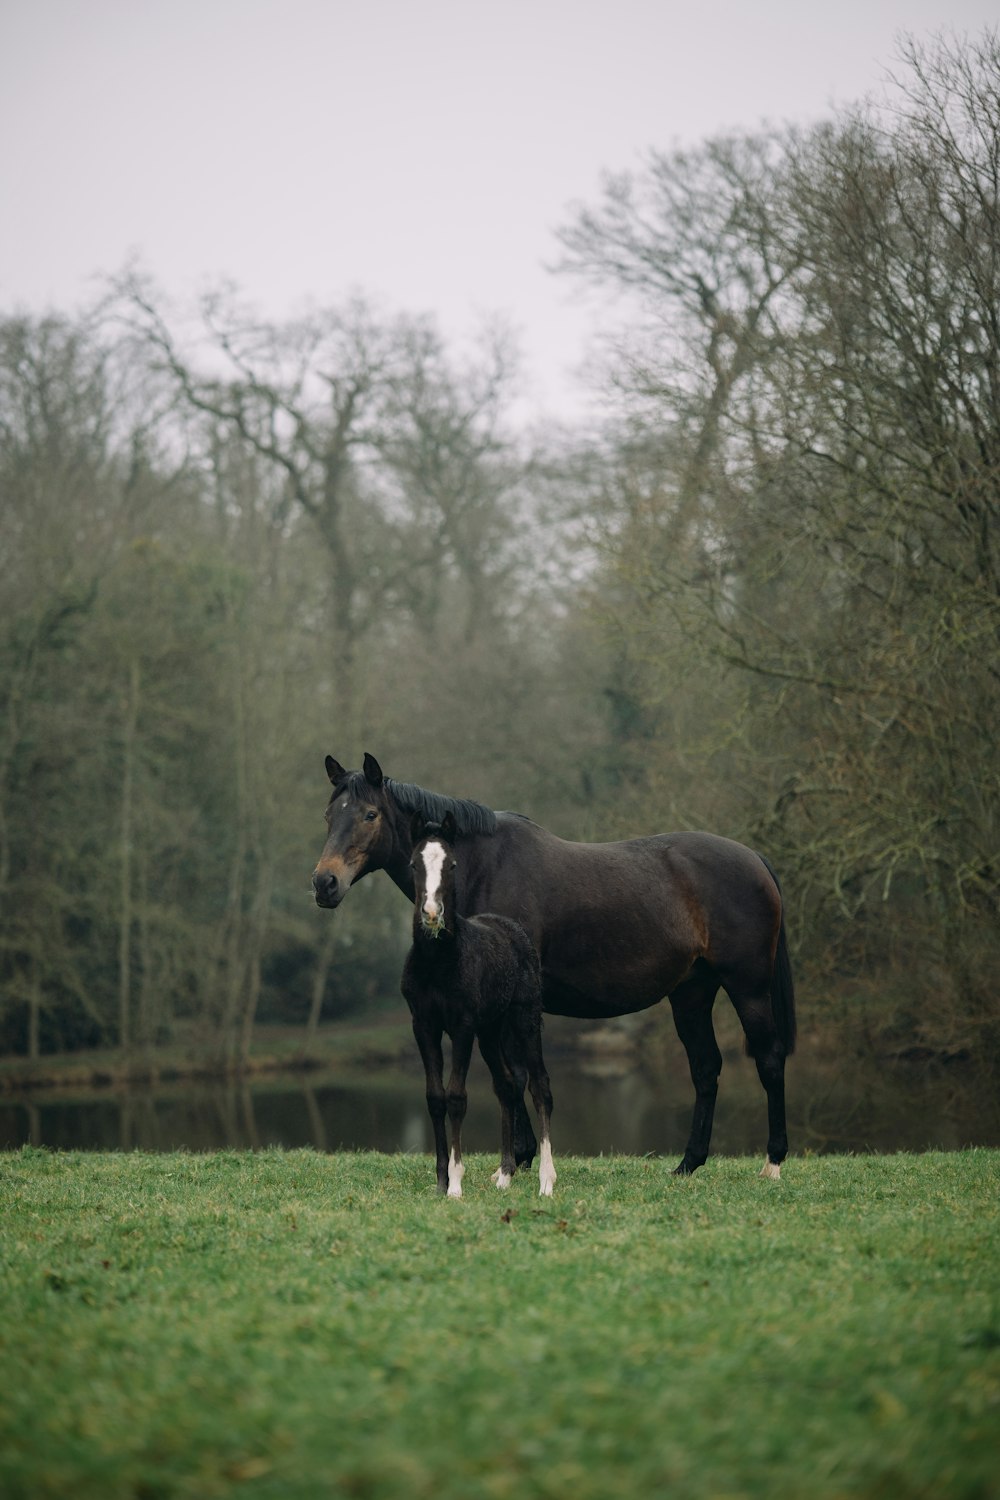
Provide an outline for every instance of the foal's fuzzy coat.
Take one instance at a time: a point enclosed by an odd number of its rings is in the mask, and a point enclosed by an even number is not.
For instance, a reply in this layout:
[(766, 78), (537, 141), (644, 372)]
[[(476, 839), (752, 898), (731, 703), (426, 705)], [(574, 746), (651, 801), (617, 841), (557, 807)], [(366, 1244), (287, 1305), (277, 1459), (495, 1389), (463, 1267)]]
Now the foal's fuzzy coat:
[[(499, 1188), (507, 1188), (519, 1159), (530, 1165), (532, 1150), (515, 1153), (514, 1116), (527, 1080), (539, 1119), (541, 1135), (539, 1165), (540, 1195), (550, 1196), (556, 1179), (549, 1134), (552, 1099), (541, 1047), (541, 981), (538, 957), (528, 936), (515, 921), (492, 913), (466, 919), (458, 914), (455, 901), (456, 823), (449, 811), (440, 823), (414, 817), (412, 867), (416, 886), (412, 945), (403, 971), (402, 991), (411, 1011), (414, 1033), (425, 1068), (428, 1108), (434, 1127), (438, 1189), (452, 1197), (462, 1197), (461, 1127), (467, 1107), (466, 1077), (474, 1042), (478, 1041), (501, 1106), (501, 1162), (493, 1178)], [(452, 1041), (452, 1071), (445, 1091), (441, 1039), (445, 1031)], [(449, 1157), (444, 1116), (451, 1121), (452, 1144)]]

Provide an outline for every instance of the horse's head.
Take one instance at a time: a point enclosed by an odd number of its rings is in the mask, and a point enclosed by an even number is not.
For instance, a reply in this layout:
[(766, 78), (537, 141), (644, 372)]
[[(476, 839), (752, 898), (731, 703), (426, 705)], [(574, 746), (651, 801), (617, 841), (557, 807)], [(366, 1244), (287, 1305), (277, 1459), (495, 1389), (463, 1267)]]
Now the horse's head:
[(415, 814), (411, 826), (413, 849), (410, 866), (413, 872), (415, 891), (415, 920), (428, 936), (439, 937), (444, 933), (454, 931), (455, 903), (454, 899), (456, 862), (453, 847), (457, 835), (455, 819), (450, 811), (445, 813), (441, 822), (427, 821), (420, 812)]
[(326, 770), (333, 789), (325, 814), (328, 832), (321, 856), (312, 877), (316, 903), (321, 907), (336, 908), (351, 885), (371, 871), (384, 868), (395, 844), (390, 800), (384, 786), (384, 777), (377, 761), (366, 752), (362, 771), (347, 771), (331, 756), (326, 757)]

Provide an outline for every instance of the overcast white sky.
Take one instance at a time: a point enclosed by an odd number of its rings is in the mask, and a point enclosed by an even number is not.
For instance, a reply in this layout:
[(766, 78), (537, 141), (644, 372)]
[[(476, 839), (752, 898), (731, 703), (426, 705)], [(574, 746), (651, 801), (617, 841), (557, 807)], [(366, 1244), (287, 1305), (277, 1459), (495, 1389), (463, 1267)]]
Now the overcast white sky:
[(68, 312), (92, 295), (94, 274), (114, 272), (135, 251), (171, 297), (183, 300), (222, 274), (274, 318), (363, 289), (390, 310), (433, 311), (451, 336), (464, 336), (483, 313), (503, 312), (520, 335), (537, 408), (569, 416), (577, 405), (575, 374), (593, 317), (569, 284), (545, 271), (556, 254), (554, 233), (572, 202), (596, 199), (602, 170), (636, 166), (644, 149), (693, 142), (722, 129), (789, 120), (809, 122), (877, 87), (900, 30), (977, 32), (999, 20), (996, 0), (623, 0), (180, 0), (0, 0), (0, 313), (53, 305)]

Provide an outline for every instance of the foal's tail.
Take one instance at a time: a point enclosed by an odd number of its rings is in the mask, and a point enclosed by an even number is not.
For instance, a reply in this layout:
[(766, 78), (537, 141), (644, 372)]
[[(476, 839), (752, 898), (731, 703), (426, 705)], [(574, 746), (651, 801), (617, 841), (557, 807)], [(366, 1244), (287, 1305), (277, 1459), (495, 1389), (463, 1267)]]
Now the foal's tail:
[[(796, 1037), (796, 1023), (794, 985), (788, 947), (784, 915), (784, 904), (782, 899), (781, 915), (778, 940), (771, 980), (771, 992), (772, 1014), (778, 1035), (784, 1047), (786, 1056), (794, 1052)], [(759, 855), (775, 884), (781, 897), (781, 886), (775, 871), (765, 856)]]

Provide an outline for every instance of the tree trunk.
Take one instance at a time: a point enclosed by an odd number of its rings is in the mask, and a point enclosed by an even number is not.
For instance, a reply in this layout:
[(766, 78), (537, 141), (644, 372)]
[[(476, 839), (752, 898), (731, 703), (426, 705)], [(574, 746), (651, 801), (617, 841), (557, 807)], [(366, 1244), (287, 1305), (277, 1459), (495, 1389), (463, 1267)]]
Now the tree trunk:
[(317, 1037), (320, 1017), (327, 984), (332, 966), (336, 942), (336, 925), (329, 920), (326, 924), (326, 933), (318, 955), (313, 983), (310, 1009), (302, 1052), (303, 1059), (311, 1054)]
[(40, 970), (37, 956), (33, 956), (31, 962), (28, 1002), (28, 1056), (31, 1061), (37, 1061), (40, 1054), (39, 1038), (40, 1034), (41, 989)]
[(251, 949), (245, 972), (243, 1010), (239, 1041), (238, 1064), (241, 1072), (245, 1071), (248, 1065), (261, 986), (261, 956), (273, 885), (271, 870), (258, 850), (258, 888), (251, 915), (252, 928)]
[(134, 775), (135, 743), (140, 693), (140, 670), (138, 658), (133, 658), (130, 666), (128, 695), (126, 699), (123, 729), (123, 757), (121, 811), (120, 908), (119, 917), (119, 1045), (128, 1057), (132, 1049), (131, 1008), (132, 980), (131, 948), (133, 915), (132, 876)]

